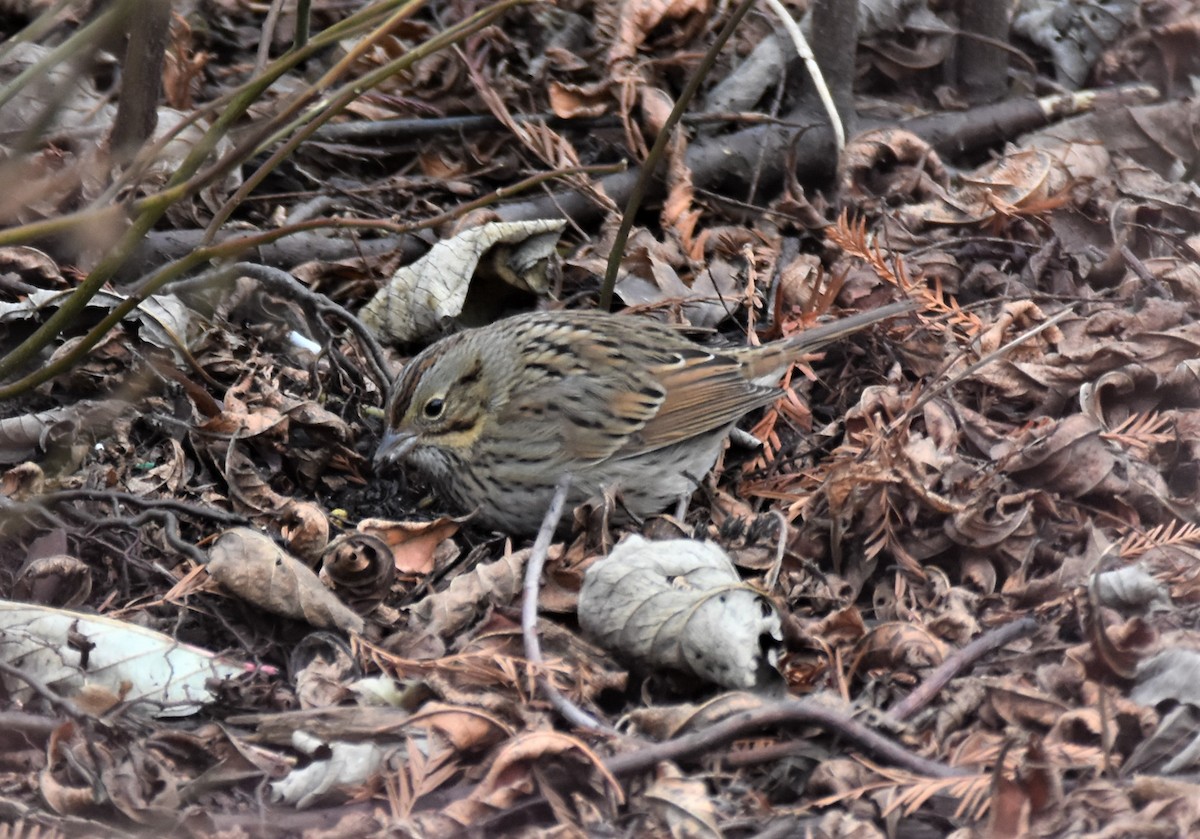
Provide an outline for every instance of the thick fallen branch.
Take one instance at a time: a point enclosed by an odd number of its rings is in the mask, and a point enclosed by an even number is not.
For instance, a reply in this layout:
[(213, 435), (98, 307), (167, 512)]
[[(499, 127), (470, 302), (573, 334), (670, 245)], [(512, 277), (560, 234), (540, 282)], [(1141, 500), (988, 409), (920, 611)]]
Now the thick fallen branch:
[[(836, 171), (832, 135), (824, 115), (800, 108), (774, 123), (754, 125), (722, 136), (703, 138), (692, 143), (686, 158), (698, 188), (730, 190), (746, 181), (746, 174), (759, 169), (758, 183), (779, 179), (789, 159), (802, 182), (833, 178)], [(1013, 100), (963, 111), (932, 114), (899, 123), (898, 127), (912, 132), (943, 153), (958, 155), (993, 145), (1090, 107), (1114, 108), (1146, 101), (1153, 91), (1144, 85), (1126, 88), (1059, 96), (1040, 100)], [(286, 269), (313, 259), (327, 261), (403, 248), (405, 261), (418, 257), (428, 246), (415, 236), (363, 240), (299, 234), (256, 250), (254, 261)], [(579, 225), (597, 220), (605, 210), (577, 191), (563, 191), (495, 207), (497, 221), (513, 221), (567, 217)], [(129, 261), (130, 273), (142, 273), (188, 254), (201, 243), (204, 231), (151, 232)], [(607, 196), (620, 205), (627, 200), (641, 170), (634, 167), (597, 180)], [(866, 128), (883, 128), (883, 124), (864, 124)]]

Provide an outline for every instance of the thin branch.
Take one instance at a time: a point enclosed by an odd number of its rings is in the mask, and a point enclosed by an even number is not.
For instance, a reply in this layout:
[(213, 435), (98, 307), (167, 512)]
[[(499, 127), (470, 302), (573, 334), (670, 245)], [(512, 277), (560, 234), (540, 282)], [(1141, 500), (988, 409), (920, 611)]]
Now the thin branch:
[(846, 138), (844, 125), (815, 56), (797, 23), (780, 0), (766, 0), (767, 5), (779, 20), (809, 72), (819, 99), (828, 115), (835, 139), (838, 155), (845, 149)]
[(698, 756), (734, 739), (776, 724), (812, 724), (838, 735), (891, 764), (927, 776), (941, 778), (971, 774), (964, 770), (921, 757), (841, 711), (810, 699), (788, 699), (764, 704), (757, 708), (741, 712), (698, 731), (631, 752), (614, 756), (605, 761), (605, 767), (615, 775), (624, 775), (647, 770), (665, 760), (677, 760)]
[[(537, 614), (541, 575), (551, 542), (562, 516), (571, 483), (570, 473), (564, 473), (557, 483), (554, 494), (534, 543), (525, 571), (521, 622), (526, 658), (534, 665), (544, 664), (537, 631)], [(581, 728), (614, 733), (610, 728), (572, 703), (545, 676), (538, 676), (538, 682), (553, 706), (571, 723)]]
[(1039, 625), (1035, 619), (1026, 617), (1007, 624), (982, 635), (951, 655), (923, 682), (888, 712), (893, 719), (904, 721), (926, 705), (955, 677), (985, 655), (1006, 645), (1017, 639), (1035, 633)]
[(754, 0), (741, 0), (710, 46), (682, 92), (660, 130), (635, 183), (624, 211), (620, 227), (615, 235), (599, 297), (599, 308), (603, 311), (609, 310), (623, 252), (642, 200), (649, 192), (657, 165), (664, 154), (673, 131), (714, 64), (722, 48), (753, 4)]
[(76, 720), (84, 720), (89, 717), (75, 702), (64, 697), (50, 688), (44, 683), (24, 670), (13, 666), (0, 660), (0, 672), (23, 682), (56, 709)]

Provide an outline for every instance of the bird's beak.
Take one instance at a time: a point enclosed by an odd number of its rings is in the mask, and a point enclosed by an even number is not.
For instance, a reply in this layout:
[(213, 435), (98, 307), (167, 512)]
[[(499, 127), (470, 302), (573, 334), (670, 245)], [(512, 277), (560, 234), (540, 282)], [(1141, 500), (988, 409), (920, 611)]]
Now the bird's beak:
[(399, 464), (415, 446), (417, 442), (416, 434), (388, 430), (384, 432), (373, 461), (375, 470), (378, 471), (382, 468), (393, 467)]

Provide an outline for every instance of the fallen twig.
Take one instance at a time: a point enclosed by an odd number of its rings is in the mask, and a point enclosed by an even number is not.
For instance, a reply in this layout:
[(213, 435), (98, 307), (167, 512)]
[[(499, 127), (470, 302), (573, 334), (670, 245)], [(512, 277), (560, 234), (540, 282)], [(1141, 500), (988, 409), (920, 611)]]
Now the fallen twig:
[(943, 778), (969, 774), (964, 770), (920, 757), (897, 743), (841, 711), (808, 699), (791, 699), (766, 703), (759, 707), (739, 713), (699, 731), (608, 758), (604, 766), (615, 775), (630, 774), (648, 769), (664, 760), (677, 760), (701, 754), (736, 737), (758, 731), (769, 725), (798, 723), (816, 725), (840, 736), (890, 764), (930, 777)]
[[(540, 578), (552, 539), (562, 516), (571, 482), (571, 476), (565, 472), (558, 481), (555, 492), (534, 543), (525, 571), (522, 611), (522, 628), (526, 657), (531, 664), (538, 665), (543, 663), (537, 629), (537, 608), (540, 586)], [(538, 683), (555, 709), (572, 724), (587, 729), (615, 733), (612, 729), (572, 703), (544, 676), (539, 675)]]
[(897, 721), (907, 719), (930, 702), (949, 681), (985, 655), (1019, 638), (1033, 633), (1039, 625), (1034, 618), (1023, 618), (985, 633), (951, 655), (922, 683), (889, 711), (888, 715)]

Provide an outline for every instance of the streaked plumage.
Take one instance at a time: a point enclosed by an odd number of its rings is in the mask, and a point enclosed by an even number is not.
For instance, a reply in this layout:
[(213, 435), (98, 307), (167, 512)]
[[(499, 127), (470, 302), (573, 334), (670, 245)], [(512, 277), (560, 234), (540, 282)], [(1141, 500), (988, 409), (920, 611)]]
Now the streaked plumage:
[(519, 315), (439, 340), (409, 362), (393, 386), (385, 412), (386, 429), (375, 459), (377, 468), (407, 462), (423, 472), (452, 504), (462, 512), (478, 509), (481, 522), (512, 534), (536, 531), (562, 472), (572, 473), (571, 504), (598, 497), (605, 488), (619, 490), (624, 505), (636, 515), (652, 515), (688, 493), (715, 463), (724, 437), (743, 415), (776, 399), (781, 392), (774, 384), (792, 361), (822, 345), (913, 308), (902, 302), (816, 327), (792, 337), (754, 348), (704, 348), (669, 326), (643, 318), (594, 312), (551, 312)]

